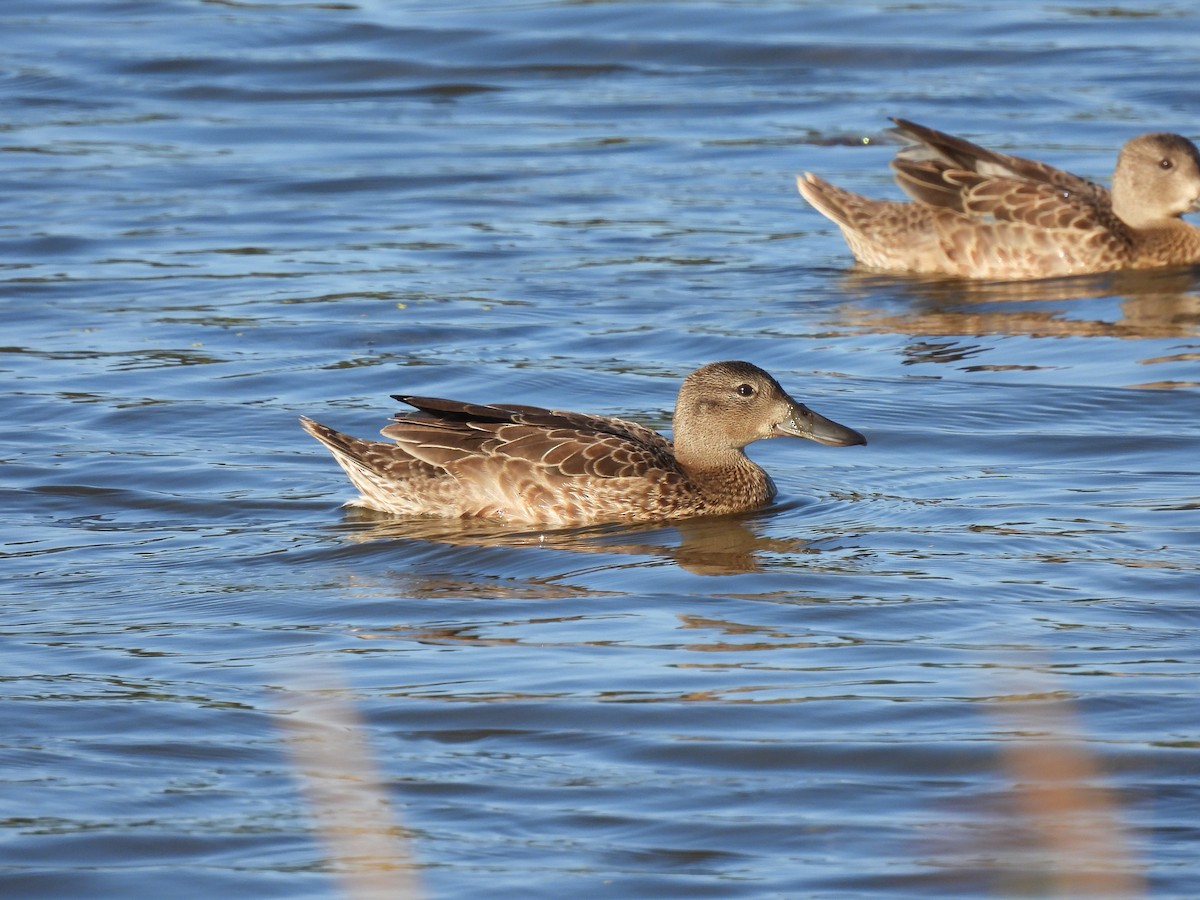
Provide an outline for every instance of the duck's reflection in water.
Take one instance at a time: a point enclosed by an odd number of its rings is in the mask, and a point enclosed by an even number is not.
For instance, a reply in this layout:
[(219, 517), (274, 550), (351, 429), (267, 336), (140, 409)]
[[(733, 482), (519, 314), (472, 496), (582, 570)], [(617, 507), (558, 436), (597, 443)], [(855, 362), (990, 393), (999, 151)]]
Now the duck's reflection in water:
[(488, 521), (393, 517), (362, 509), (347, 509), (344, 516), (350, 541), (421, 541), (460, 547), (495, 548), (541, 548), (578, 553), (641, 557), (644, 564), (672, 563), (697, 575), (724, 575), (760, 572), (764, 555), (811, 553), (809, 540), (790, 537), (770, 537), (762, 534), (766, 521), (790, 504), (778, 503), (753, 513), (731, 516), (686, 519), (667, 523), (627, 525), (613, 524), (564, 529), (532, 530)]
[(884, 275), (861, 269), (847, 270), (840, 284), (849, 301), (841, 310), (841, 323), (874, 332), (943, 335), (984, 334), (1020, 334), (1034, 336), (1116, 337), (1130, 339), (1185, 337), (1200, 334), (1200, 268), (1187, 267), (1024, 282), (982, 282), (953, 279)]

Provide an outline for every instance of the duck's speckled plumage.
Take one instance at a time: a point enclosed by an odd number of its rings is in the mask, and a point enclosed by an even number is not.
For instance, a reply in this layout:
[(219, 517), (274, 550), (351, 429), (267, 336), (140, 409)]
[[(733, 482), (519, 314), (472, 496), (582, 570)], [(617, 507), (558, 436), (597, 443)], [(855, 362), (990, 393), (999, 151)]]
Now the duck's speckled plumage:
[(709, 364), (688, 375), (680, 391), (674, 418), (674, 442), (641, 425), (615, 418), (515, 405), (478, 405), (450, 400), (394, 395), (418, 411), (398, 414), (381, 432), (392, 444), (348, 436), (304, 417), (301, 425), (330, 450), (362, 495), (348, 503), (394, 514), (461, 518), (482, 517), (529, 524), (576, 525), (602, 522), (659, 520), (734, 513), (763, 506), (774, 497), (775, 487), (765, 472), (745, 455), (742, 448), (756, 440), (778, 436), (802, 437), (839, 447), (867, 443), (861, 434), (816, 414), (791, 398), (768, 373), (748, 363), (734, 361)]
[(956, 137), (901, 119), (893, 119), (897, 132), (911, 143), (890, 164), (899, 184), (915, 203), (870, 199), (835, 186), (808, 172), (796, 179), (800, 193), (816, 209), (838, 225), (858, 262), (881, 270), (1007, 280), (1016, 280), (1200, 263), (1200, 230), (1179, 218), (1183, 213), (1200, 211), (1200, 155), (1192, 142), (1177, 134), (1149, 133), (1133, 138), (1122, 148), (1114, 173), (1112, 190), (1043, 163), (995, 152)]

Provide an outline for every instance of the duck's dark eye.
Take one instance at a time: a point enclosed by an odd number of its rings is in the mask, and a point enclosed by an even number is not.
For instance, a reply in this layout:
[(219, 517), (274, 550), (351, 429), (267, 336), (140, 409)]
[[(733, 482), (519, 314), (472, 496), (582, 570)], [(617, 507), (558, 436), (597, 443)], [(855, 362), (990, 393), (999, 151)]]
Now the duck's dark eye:
[(1165, 170), (1169, 170), (1173, 167), (1173, 163), (1171, 159), (1167, 158), (1163, 158), (1159, 164), (1161, 169)]
[(754, 387), (747, 383), (743, 383), (736, 388), (738, 395), (745, 397), (751, 397), (756, 393)]

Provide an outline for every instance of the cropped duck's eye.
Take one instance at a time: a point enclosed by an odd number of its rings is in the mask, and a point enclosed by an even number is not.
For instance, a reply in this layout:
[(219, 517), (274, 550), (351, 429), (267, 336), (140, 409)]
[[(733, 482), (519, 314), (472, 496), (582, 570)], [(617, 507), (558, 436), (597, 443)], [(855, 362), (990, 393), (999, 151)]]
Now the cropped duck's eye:
[(755, 390), (753, 386), (747, 383), (743, 383), (737, 387), (737, 393), (741, 396), (746, 397), (750, 397), (755, 394)]
[(1163, 158), (1159, 164), (1161, 169), (1166, 170), (1170, 170), (1173, 166), (1173, 162), (1168, 158)]

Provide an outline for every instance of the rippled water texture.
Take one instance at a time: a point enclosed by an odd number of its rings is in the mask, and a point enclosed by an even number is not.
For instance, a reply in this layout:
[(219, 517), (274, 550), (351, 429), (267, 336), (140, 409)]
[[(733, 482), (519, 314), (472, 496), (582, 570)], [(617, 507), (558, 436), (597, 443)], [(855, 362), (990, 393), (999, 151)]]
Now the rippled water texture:
[[(1200, 14), (1193, 4), (783, 2), (164, 3), (47, 0), (0, 9), (0, 270), (5, 604), (2, 677), (0, 891), (6, 897), (609, 897), (1195, 897), (1200, 877), (1200, 618), (1197, 611), (1200, 280), (1187, 270), (1004, 287), (883, 277), (856, 270), (838, 233), (795, 195), (794, 173), (809, 169), (850, 188), (893, 198), (886, 116), (900, 115), (1103, 180), (1122, 141), (1143, 130), (1197, 132)], [(680, 379), (702, 363), (733, 357), (763, 365), (803, 402), (869, 436), (865, 449), (771, 440), (750, 449), (780, 485), (777, 505), (740, 519), (551, 532), (380, 519), (339, 509), (351, 490), (329, 456), (296, 425), (302, 413), (364, 437), (384, 425), (400, 392), (621, 414), (666, 429)]]

